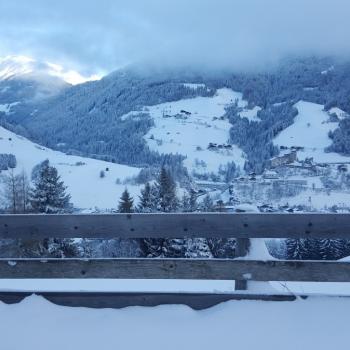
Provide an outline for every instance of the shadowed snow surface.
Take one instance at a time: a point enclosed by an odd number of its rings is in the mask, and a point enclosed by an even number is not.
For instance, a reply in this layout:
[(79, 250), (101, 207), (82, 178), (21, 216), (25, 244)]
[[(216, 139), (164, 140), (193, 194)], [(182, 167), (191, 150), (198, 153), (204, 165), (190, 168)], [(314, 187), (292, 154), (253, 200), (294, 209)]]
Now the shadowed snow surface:
[(163, 306), (151, 308), (133, 307), (120, 310), (97, 310), (82, 308), (70, 308), (57, 306), (46, 301), (40, 297), (31, 296), (19, 304), (11, 305), (0, 304), (0, 329), (1, 349), (8, 350), (32, 349), (39, 350), (71, 350), (82, 349), (86, 350), (149, 349), (155, 350), (160, 349), (174, 350), (183, 349), (244, 349), (275, 350), (315, 349), (319, 350), (347, 348), (348, 340), (348, 311), (350, 307), (350, 300), (334, 298), (316, 298), (286, 302), (231, 301), (203, 311), (194, 311), (184, 306)]

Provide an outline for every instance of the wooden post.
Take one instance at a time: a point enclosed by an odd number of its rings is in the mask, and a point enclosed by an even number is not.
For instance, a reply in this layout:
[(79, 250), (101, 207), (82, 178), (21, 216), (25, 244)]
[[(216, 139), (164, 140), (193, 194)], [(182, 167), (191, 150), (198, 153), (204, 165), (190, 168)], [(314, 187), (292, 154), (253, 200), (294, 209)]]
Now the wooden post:
[[(235, 256), (236, 258), (240, 257), (244, 257), (248, 255), (249, 252), (250, 242), (249, 238), (237, 238), (236, 241), (236, 245)], [(247, 281), (245, 280), (236, 280), (235, 283), (235, 290), (247, 290)]]

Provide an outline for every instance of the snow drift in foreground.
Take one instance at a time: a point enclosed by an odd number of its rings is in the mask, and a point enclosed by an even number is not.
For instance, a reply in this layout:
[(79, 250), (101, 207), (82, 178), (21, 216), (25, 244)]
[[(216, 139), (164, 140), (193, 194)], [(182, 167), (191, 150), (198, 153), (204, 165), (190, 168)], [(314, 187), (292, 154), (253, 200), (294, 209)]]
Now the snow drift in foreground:
[(184, 306), (163, 306), (151, 308), (133, 307), (120, 310), (105, 309), (101, 310), (61, 307), (50, 303), (40, 297), (32, 296), (15, 305), (6, 305), (0, 302), (0, 329), (1, 349), (8, 350), (26, 349), (31, 350), (74, 350), (79, 349), (90, 350), (165, 349), (169, 350), (176, 349), (242, 349), (277, 350), (313, 349), (322, 350), (346, 348), (348, 343), (348, 311), (350, 307), (350, 300), (334, 298), (317, 298), (287, 302), (231, 301), (204, 311), (196, 311)]

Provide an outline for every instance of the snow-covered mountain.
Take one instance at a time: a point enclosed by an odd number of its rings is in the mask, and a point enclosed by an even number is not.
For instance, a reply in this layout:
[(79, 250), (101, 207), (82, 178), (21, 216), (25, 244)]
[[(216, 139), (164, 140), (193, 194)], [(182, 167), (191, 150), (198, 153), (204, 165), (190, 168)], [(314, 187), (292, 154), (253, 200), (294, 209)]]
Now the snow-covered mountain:
[[(218, 163), (222, 164), (221, 155), (226, 152), (228, 158), (247, 170), (261, 173), (271, 158), (277, 155), (278, 151), (274, 139), (278, 134), (293, 123), (297, 112), (296, 103), (301, 100), (323, 105), (327, 111), (350, 113), (350, 108), (347, 97), (350, 90), (350, 82), (346, 79), (350, 71), (350, 65), (333, 63), (326, 60), (304, 59), (285, 62), (269, 73), (239, 73), (197, 74), (185, 72), (141, 72), (133, 67), (115, 72), (100, 80), (68, 88), (61, 94), (12, 115), (7, 121), (24, 127), (34, 140), (51, 148), (88, 155), (96, 155), (125, 164), (141, 166), (158, 166), (164, 161), (157, 156), (162, 153), (178, 153), (187, 157), (185, 161), (187, 165), (196, 161), (208, 163), (208, 172)], [(218, 152), (210, 160), (207, 155), (216, 148)], [(321, 73), (331, 66), (335, 67), (327, 75)], [(337, 138), (340, 150), (342, 139), (340, 134)], [(129, 119), (124, 116), (139, 114)], [(215, 144), (208, 150), (209, 143)], [(350, 154), (350, 148), (343, 152)], [(223, 91), (229, 92), (223, 97)], [(213, 160), (216, 164), (210, 165)]]
[(41, 101), (46, 98), (57, 95), (72, 85), (79, 84), (91, 80), (97, 79), (97, 77), (91, 77), (87, 78), (75, 71), (65, 69), (61, 66), (53, 63), (38, 61), (26, 56), (8, 56), (4, 57), (0, 57), (0, 112), (10, 113), (15, 105), (19, 105), (25, 103), (31, 103)]
[[(73, 203), (75, 207), (90, 211), (97, 207), (100, 209), (109, 209), (117, 207), (119, 198), (125, 187), (122, 183), (127, 177), (131, 177), (137, 175), (140, 169), (93, 159), (67, 155), (63, 153), (52, 150), (34, 143), (5, 129), (0, 126), (0, 153), (5, 154), (12, 154), (16, 157), (17, 165), (14, 171), (19, 173), (24, 170), (29, 177), (34, 166), (43, 161), (48, 159), (52, 165), (56, 167), (64, 182), (68, 187), (67, 191), (71, 194)], [(127, 185), (136, 200), (140, 189), (138, 186)], [(99, 176), (102, 170), (104, 173), (104, 177)], [(2, 185), (0, 181), (0, 191)]]
[(0, 100), (2, 105), (14, 103), (20, 103), (49, 97), (57, 94), (70, 85), (60, 76), (52, 74), (54, 71), (48, 63), (42, 63), (28, 57), (22, 56), (8, 56), (0, 58)]
[(60, 65), (53, 63), (39, 61), (27, 56), (7, 56), (3, 57), (0, 57), (0, 80), (20, 79), (35, 80), (41, 80), (49, 78), (47, 77), (56, 78), (62, 82), (72, 85), (81, 84), (87, 81), (96, 80), (100, 77), (95, 75), (88, 77), (82, 76), (79, 72), (72, 70), (68, 70)]

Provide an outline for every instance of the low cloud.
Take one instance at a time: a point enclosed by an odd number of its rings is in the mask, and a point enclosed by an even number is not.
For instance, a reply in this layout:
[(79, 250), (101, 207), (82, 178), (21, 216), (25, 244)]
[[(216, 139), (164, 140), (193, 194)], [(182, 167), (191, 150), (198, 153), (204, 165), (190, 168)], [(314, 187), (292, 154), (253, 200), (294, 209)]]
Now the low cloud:
[(241, 68), (264, 67), (287, 55), (332, 55), (346, 58), (350, 56), (350, 44), (348, 38), (350, 31), (350, 2), (346, 0), (163, 0), (130, 0), (126, 1), (114, 0), (102, 0), (98, 1), (82, 0), (69, 1), (33, 0), (2, 0), (0, 4), (0, 54), (23, 54), (69, 66), (70, 69), (76, 69), (87, 75), (95, 73), (107, 72), (131, 63), (140, 62), (151, 62), (158, 67), (173, 67), (194, 66), (199, 69)]

